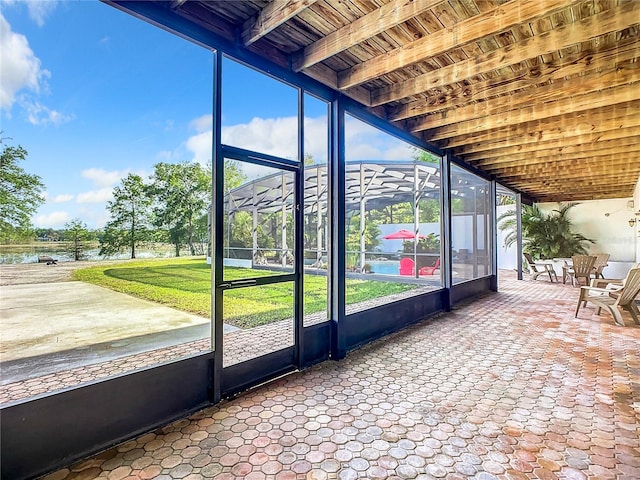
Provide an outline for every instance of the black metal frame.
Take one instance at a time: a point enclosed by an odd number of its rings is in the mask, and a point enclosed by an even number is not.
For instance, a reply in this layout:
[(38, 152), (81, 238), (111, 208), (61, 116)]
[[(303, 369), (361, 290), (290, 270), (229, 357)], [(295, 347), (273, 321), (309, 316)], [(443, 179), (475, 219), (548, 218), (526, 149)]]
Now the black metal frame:
[[(213, 104), (214, 117), (212, 190), (214, 194), (212, 228), (212, 352), (54, 393), (6, 405), (1, 409), (2, 461), (2, 478), (27, 478), (42, 474), (166, 423), (280, 374), (304, 368), (329, 358), (338, 360), (346, 356), (348, 351), (442, 311), (447, 311), (457, 303), (495, 288), (496, 260), (492, 254), (492, 275), (453, 285), (451, 263), (451, 221), (450, 164), (456, 164), (487, 180), (491, 178), (452, 155), (388, 123), (354, 101), (310, 78), (274, 64), (242, 47), (180, 17), (160, 2), (145, 2), (125, 0), (102, 0), (107, 4), (212, 50), (214, 55)], [(296, 293), (295, 306), (297, 327), (295, 346), (263, 357), (259, 361), (264, 367), (249, 362), (228, 368), (233, 377), (223, 375), (223, 324), (221, 312), (223, 289), (218, 287), (222, 281), (222, 230), (217, 228), (223, 217), (222, 201), (224, 157), (221, 142), (221, 79), (223, 54), (299, 88), (299, 98), (308, 93), (330, 103), (329, 188), (329, 234), (331, 241), (329, 256), (329, 322), (302, 328), (303, 255), (296, 255)], [(346, 112), (411, 144), (441, 156), (442, 246), (442, 289), (347, 316), (345, 312), (345, 149), (344, 124)], [(270, 159), (265, 155), (224, 147), (226, 153), (232, 151), (254, 162), (256, 158)], [(299, 152), (302, 152), (304, 105), (299, 101)], [(302, 190), (298, 189), (295, 202), (302, 207)], [(521, 252), (521, 228), (518, 229), (519, 247)], [(302, 240), (297, 240), (294, 248), (300, 248)], [(495, 226), (492, 247), (495, 252)], [(523, 198), (516, 191), (519, 205)], [(304, 166), (296, 170), (301, 176)]]
[[(214, 315), (217, 322), (222, 323), (224, 291), (234, 289), (281, 283), (293, 282), (294, 292), (292, 316), (294, 320), (294, 345), (271, 353), (247, 360), (229, 367), (222, 367), (222, 362), (216, 364), (214, 375), (220, 378), (220, 391), (213, 394), (216, 399), (235, 395), (242, 391), (271, 379), (296, 370), (300, 367), (300, 345), (303, 341), (302, 328), (302, 300), (301, 289), (303, 265), (301, 225), (301, 206), (303, 171), (301, 162), (259, 153), (222, 144), (219, 151), (220, 156), (216, 158), (216, 168), (224, 167), (224, 159), (229, 159), (277, 169), (293, 173), (295, 177), (294, 193), (295, 201), (292, 211), (295, 226), (294, 235), (294, 272), (263, 277), (245, 278), (238, 280), (225, 280), (223, 274), (223, 243), (221, 238), (216, 237), (215, 255), (212, 261), (216, 272), (221, 272), (214, 282), (215, 294)], [(216, 183), (214, 202), (218, 209), (223, 210), (224, 187)], [(224, 220), (222, 211), (216, 217), (214, 230), (220, 234)], [(215, 346), (215, 350), (221, 352), (221, 361), (224, 351), (224, 335)]]

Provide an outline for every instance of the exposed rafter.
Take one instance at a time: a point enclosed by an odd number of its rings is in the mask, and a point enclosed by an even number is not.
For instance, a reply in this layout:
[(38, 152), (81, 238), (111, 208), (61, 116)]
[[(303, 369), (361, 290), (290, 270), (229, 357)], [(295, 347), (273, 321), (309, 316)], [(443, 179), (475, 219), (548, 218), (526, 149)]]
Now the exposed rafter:
[(640, 1), (629, 0), (317, 0), (237, 0), (231, 1), (175, 0), (168, 10), (232, 42), (241, 34), (244, 47), (290, 71), (297, 71), (364, 105), (374, 114), (458, 157), (476, 168), (535, 199), (549, 201), (631, 196), (640, 171)]
[(372, 12), (346, 25), (306, 47), (293, 57), (293, 69), (299, 71), (309, 67), (379, 34), (406, 21), (443, 2), (445, 0), (392, 0), (391, 2)]
[(536, 20), (568, 6), (566, 0), (547, 0), (541, 1), (515, 0), (507, 8), (500, 6), (448, 28), (443, 29), (382, 55), (361, 63), (344, 71), (340, 72), (338, 79), (340, 88), (348, 88), (376, 78), (380, 75), (406, 67), (429, 58), (437, 56), (488, 36), (496, 35), (519, 24)]
[(241, 37), (243, 42), (246, 46), (250, 45), (266, 35), (279, 26), (285, 23), (318, 0), (277, 0), (267, 4), (257, 16), (253, 17), (245, 22), (242, 27)]
[[(554, 52), (608, 33), (620, 31), (637, 23), (640, 16), (640, 2), (628, 2), (623, 5), (582, 20), (548, 32), (544, 35), (535, 36), (477, 57), (453, 64), (400, 83), (380, 89), (372, 94), (372, 104), (377, 105), (424, 92), (431, 88), (440, 87), (471, 79), (476, 76), (515, 65), (521, 62)], [(346, 87), (339, 82), (339, 86)]]

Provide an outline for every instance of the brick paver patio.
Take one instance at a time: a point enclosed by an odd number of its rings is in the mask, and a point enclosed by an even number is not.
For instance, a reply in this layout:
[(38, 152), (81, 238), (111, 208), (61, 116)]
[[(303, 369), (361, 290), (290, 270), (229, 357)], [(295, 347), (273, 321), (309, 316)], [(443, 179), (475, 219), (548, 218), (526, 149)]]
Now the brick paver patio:
[(328, 362), (289, 376), (116, 447), (45, 477), (49, 480), (81, 478), (143, 478), (350, 479), (415, 478), (478, 479), (640, 479), (640, 329), (627, 316), (629, 327), (616, 326), (609, 315), (596, 316), (591, 306), (581, 310), (578, 320), (573, 317), (578, 289), (541, 280), (516, 282), (509, 278), (501, 283), (501, 293), (491, 294), (360, 349), (339, 362)]

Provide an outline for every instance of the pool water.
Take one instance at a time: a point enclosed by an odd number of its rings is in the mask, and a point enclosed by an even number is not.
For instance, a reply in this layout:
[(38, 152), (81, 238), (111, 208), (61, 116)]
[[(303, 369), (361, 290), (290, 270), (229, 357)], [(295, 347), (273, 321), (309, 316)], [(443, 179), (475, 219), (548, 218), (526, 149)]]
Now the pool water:
[(399, 261), (369, 261), (368, 264), (371, 265), (372, 272), (378, 274), (399, 275)]

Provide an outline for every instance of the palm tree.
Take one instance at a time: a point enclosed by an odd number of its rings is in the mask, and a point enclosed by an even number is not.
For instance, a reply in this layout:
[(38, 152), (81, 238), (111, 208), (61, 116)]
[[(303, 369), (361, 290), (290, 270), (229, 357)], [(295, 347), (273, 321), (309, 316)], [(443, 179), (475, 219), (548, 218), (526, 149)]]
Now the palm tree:
[[(535, 259), (567, 258), (577, 254), (587, 254), (586, 243), (596, 243), (591, 239), (587, 238), (581, 234), (572, 232), (572, 223), (568, 216), (569, 210), (577, 205), (577, 203), (560, 203), (558, 208), (549, 213), (545, 213), (536, 205), (531, 206), (523, 205), (522, 212), (522, 224), (523, 250), (528, 253)], [(500, 230), (508, 232), (504, 242), (504, 247), (509, 247), (517, 242), (516, 219), (516, 210), (510, 210), (500, 215), (497, 220)]]

